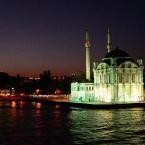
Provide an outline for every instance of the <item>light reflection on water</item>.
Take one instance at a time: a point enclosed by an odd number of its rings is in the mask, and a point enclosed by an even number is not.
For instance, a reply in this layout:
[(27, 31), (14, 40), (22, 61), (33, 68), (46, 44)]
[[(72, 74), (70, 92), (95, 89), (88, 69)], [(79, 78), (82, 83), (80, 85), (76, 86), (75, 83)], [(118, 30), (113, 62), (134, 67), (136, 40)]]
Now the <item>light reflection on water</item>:
[[(126, 143), (131, 144), (137, 144), (141, 143), (141, 144), (145, 143), (145, 135), (144, 137), (145, 129), (145, 121), (144, 123), (145, 117), (145, 110), (143, 109), (119, 109), (117, 110), (82, 110), (81, 112), (81, 116), (79, 111), (76, 111), (72, 112), (72, 121), (74, 125), (73, 130), (74, 134), (80, 139), (75, 139), (75, 140), (78, 144), (78, 140), (85, 143), (102, 143), (107, 144), (105, 143), (119, 144), (117, 143), (124, 144)], [(90, 135), (86, 137), (87, 139), (86, 138), (85, 140), (85, 135), (89, 134)], [(80, 126), (84, 126), (83, 127), (79, 129)]]
[(99, 110), (91, 109), (83, 109), (79, 108), (63, 107), (58, 105), (48, 106), (40, 104), (42, 103), (14, 102), (0, 102), (0, 144), (5, 145), (43, 145), (47, 144), (51, 145), (66, 145), (87, 144), (91, 145), (96, 144), (114, 144), (145, 144), (145, 110), (140, 108), (128, 109)]

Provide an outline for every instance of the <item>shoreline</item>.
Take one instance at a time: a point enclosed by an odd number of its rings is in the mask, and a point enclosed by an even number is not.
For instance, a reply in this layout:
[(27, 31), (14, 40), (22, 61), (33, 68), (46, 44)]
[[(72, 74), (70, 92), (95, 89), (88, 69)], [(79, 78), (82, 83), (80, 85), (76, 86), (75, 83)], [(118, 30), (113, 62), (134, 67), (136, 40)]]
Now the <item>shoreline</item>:
[(112, 104), (108, 103), (110, 104), (105, 103), (107, 104), (100, 103), (98, 104), (85, 102), (81, 103), (82, 102), (72, 102), (68, 100), (58, 100), (60, 101), (56, 100), (50, 100), (47, 98), (33, 98), (28, 96), (24, 97), (15, 97), (11, 96), (13, 97), (0, 97), (0, 101), (6, 101), (13, 102), (11, 101), (21, 102), (19, 101), (32, 102), (41, 103), (43, 106), (43, 104), (46, 105), (58, 105), (70, 107), (84, 108), (89, 109), (117, 109), (134, 108), (145, 108), (145, 102), (141, 102), (125, 103)]

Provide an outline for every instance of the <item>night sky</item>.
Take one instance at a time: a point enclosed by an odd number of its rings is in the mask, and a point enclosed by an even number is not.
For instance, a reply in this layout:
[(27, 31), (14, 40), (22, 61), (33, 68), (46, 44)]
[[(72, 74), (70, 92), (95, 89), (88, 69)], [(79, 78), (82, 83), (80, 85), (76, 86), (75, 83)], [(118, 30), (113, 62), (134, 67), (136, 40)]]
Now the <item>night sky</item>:
[(145, 0), (0, 0), (0, 70), (6, 72), (11, 75), (15, 75), (17, 74), (29, 76), (38, 75), (45, 70), (51, 70), (53, 75), (68, 75), (75, 73), (85, 72), (85, 50), (84, 46), (85, 32), (85, 27), (88, 26), (90, 32), (91, 50), (91, 61), (99, 60), (107, 53), (106, 44), (106, 35), (108, 25), (111, 31), (111, 42), (114, 49), (117, 45), (121, 49), (127, 51), (132, 56), (136, 58), (139, 57), (143, 58), (145, 63)]

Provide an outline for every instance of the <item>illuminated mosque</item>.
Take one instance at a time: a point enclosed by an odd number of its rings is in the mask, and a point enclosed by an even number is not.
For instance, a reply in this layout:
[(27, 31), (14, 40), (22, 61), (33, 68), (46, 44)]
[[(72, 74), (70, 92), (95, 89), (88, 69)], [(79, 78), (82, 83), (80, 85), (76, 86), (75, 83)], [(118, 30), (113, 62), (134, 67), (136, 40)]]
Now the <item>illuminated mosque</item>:
[(134, 60), (129, 54), (122, 50), (118, 48), (114, 49), (112, 49), (110, 39), (110, 32), (108, 27), (107, 38), (107, 52), (100, 62), (94, 62), (93, 65), (93, 74), (94, 80), (92, 83), (90, 80), (90, 46), (89, 33), (87, 29), (86, 32), (86, 39), (85, 43), (86, 53), (86, 80), (88, 80), (84, 83), (73, 82), (71, 85), (71, 100), (74, 102), (82, 102), (103, 103), (126, 103), (137, 102), (141, 102), (145, 100), (144, 96), (143, 79), (143, 60), (141, 59)]

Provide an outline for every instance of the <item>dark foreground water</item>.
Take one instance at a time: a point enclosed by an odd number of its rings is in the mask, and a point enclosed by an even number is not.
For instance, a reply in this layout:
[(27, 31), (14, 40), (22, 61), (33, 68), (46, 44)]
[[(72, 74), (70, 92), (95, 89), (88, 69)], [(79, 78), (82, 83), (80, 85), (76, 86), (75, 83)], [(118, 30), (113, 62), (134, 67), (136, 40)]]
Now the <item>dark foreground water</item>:
[(101, 110), (76, 108), (68, 107), (64, 107), (56, 105), (52, 106), (45, 106), (39, 103), (13, 102), (0, 102), (0, 145), (62, 145), (70, 145), (85, 144), (90, 145), (107, 144), (111, 144), (115, 145), (118, 144), (122, 145), (127, 144), (145, 144), (145, 110), (140, 108), (128, 109)]

